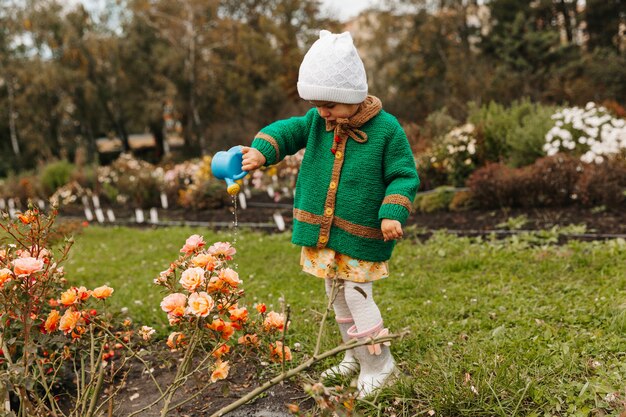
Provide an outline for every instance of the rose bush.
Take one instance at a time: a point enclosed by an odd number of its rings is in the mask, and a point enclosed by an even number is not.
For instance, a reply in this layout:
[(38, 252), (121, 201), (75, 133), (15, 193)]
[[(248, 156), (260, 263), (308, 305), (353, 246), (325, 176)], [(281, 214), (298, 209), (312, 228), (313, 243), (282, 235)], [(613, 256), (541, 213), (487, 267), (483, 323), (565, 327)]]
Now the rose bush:
[[(1, 415), (34, 416), (64, 416), (87, 417), (98, 415), (117, 392), (112, 387), (105, 401), (100, 400), (105, 386), (113, 387), (125, 363), (152, 333), (146, 329), (141, 336), (135, 336), (128, 323), (115, 325), (115, 318), (106, 311), (106, 300), (115, 290), (105, 285), (90, 290), (84, 287), (68, 286), (62, 264), (67, 257), (73, 242), (69, 238), (59, 250), (61, 256), (56, 261), (50, 240), (57, 210), (47, 216), (31, 206), (26, 212), (18, 213), (13, 221), (4, 212), (0, 227), (3, 234), (0, 247), (0, 321), (2, 329), (0, 337), (0, 398), (13, 398), (13, 407), (5, 405)], [(112, 364), (117, 358), (117, 368)], [(58, 403), (63, 398), (63, 407)]]
[(238, 274), (229, 264), (236, 254), (236, 250), (229, 242), (216, 242), (208, 247), (202, 236), (192, 234), (180, 249), (180, 256), (152, 281), (164, 290), (165, 294), (160, 303), (161, 310), (165, 313), (173, 330), (167, 338), (166, 345), (173, 352), (182, 355), (174, 381), (163, 393), (164, 405), (161, 411), (163, 415), (176, 406), (171, 404), (175, 391), (191, 376), (202, 379), (208, 384), (228, 377), (233, 354), (248, 355), (249, 359), (259, 361), (264, 359), (283, 364), (292, 359), (291, 350), (284, 340), (288, 324), (285, 314), (267, 310), (264, 304), (257, 304), (253, 315), (243, 303), (243, 283)]

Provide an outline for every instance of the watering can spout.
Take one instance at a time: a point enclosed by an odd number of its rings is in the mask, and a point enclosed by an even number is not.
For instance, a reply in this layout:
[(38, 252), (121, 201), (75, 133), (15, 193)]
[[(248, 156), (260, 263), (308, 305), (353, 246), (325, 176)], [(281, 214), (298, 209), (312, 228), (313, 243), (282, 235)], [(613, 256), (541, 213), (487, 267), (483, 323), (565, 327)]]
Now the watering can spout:
[(211, 165), (212, 174), (217, 178), (225, 181), (227, 186), (227, 192), (231, 195), (236, 195), (240, 190), (240, 185), (235, 182), (245, 177), (249, 172), (242, 170), (242, 163), (243, 155), (241, 146), (236, 146), (226, 151), (220, 151), (215, 154), (212, 160)]
[(229, 178), (225, 178), (225, 179), (227, 186), (227, 193), (231, 195), (235, 195), (239, 193), (240, 191), (240, 185)]

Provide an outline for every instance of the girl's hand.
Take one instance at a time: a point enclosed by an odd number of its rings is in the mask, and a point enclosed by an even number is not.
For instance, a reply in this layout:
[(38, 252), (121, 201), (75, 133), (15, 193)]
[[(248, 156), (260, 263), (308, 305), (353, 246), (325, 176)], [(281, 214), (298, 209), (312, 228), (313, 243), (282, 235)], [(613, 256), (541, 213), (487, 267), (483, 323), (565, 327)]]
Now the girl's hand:
[(401, 224), (399, 221), (390, 219), (383, 219), (381, 225), (381, 229), (385, 241), (400, 239), (403, 237), (403, 233)]
[(263, 166), (266, 162), (266, 158), (261, 152), (254, 148), (246, 147), (242, 147), (243, 158), (242, 161), (242, 169), (249, 172), (257, 169)]

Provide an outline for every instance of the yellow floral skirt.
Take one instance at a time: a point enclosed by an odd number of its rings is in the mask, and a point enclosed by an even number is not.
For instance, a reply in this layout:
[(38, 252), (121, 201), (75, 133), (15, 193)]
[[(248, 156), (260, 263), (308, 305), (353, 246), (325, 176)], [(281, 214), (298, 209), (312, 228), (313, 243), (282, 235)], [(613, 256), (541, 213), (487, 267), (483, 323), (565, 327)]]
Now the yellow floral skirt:
[(389, 273), (387, 261), (381, 262), (374, 262), (355, 259), (328, 248), (319, 249), (312, 247), (302, 247), (300, 263), (304, 272), (308, 273), (320, 278), (340, 279), (355, 282), (369, 282), (388, 277)]

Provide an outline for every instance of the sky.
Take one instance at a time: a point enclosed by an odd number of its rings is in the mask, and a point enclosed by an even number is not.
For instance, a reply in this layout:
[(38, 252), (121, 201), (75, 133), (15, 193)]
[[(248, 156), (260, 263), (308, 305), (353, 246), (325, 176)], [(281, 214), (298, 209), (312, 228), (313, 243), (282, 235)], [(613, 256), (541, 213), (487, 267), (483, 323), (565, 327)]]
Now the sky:
[(339, 21), (345, 21), (356, 16), (365, 9), (371, 6), (375, 6), (380, 4), (382, 0), (322, 0), (323, 11), (333, 16), (337, 16)]
[[(382, 0), (322, 0), (323, 12), (336, 17), (341, 21), (345, 21), (358, 15), (362, 11), (367, 8), (382, 3)], [(72, 5), (82, 3), (90, 10), (104, 7), (106, 0), (66, 0), (67, 5)]]

